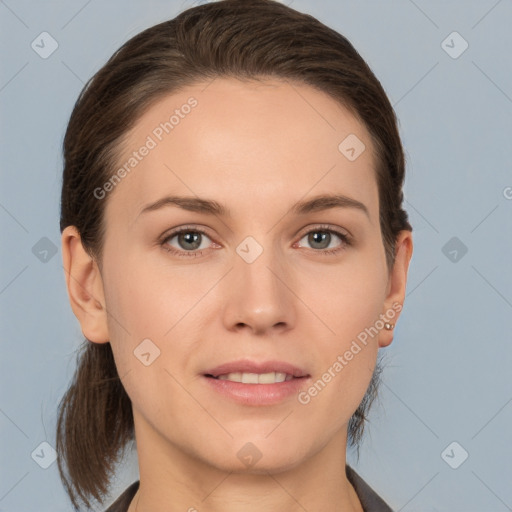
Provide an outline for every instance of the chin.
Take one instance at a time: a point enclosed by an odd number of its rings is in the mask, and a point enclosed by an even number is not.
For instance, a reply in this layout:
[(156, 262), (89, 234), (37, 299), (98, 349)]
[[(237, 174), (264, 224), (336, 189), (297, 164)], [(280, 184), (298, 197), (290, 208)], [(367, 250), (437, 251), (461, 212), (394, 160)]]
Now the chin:
[(304, 446), (294, 445), (281, 440), (277, 443), (263, 439), (250, 441), (246, 436), (243, 440), (232, 442), (230, 448), (218, 453), (212, 453), (209, 463), (214, 466), (223, 471), (238, 474), (251, 474), (256, 475), (272, 473), (280, 473), (288, 471), (299, 465), (305, 458)]

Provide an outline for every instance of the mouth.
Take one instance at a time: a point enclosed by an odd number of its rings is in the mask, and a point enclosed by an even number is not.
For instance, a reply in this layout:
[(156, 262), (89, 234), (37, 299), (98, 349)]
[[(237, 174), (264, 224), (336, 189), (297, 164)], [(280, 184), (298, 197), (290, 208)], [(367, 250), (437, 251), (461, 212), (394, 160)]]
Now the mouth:
[(240, 372), (230, 372), (232, 373), (223, 374), (216, 376), (207, 373), (205, 376), (220, 380), (226, 380), (232, 382), (247, 384), (274, 384), (292, 380), (298, 378), (304, 378), (302, 377), (295, 377), (292, 375), (281, 372), (256, 373)]
[(273, 361), (259, 363), (254, 361), (242, 360), (220, 365), (202, 374), (210, 389), (216, 392), (216, 396), (221, 396), (245, 405), (260, 406), (276, 404), (296, 394), (304, 387), (311, 377), (307, 372), (295, 366), (285, 362)]
[(296, 366), (286, 362), (280, 361), (270, 361), (258, 362), (245, 359), (222, 364), (207, 371), (204, 375), (212, 378), (247, 384), (271, 384), (283, 382), (298, 378), (309, 377), (309, 374), (304, 370)]

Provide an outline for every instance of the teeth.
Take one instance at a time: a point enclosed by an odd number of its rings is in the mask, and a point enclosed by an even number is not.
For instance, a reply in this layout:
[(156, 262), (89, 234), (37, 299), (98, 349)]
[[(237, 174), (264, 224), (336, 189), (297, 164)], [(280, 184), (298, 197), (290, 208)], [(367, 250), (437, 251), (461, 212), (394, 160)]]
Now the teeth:
[[(241, 376), (241, 382), (245, 384), (258, 384), (259, 382), (259, 378), (258, 374), (250, 373), (242, 373)], [(228, 379), (229, 381), (229, 377), (228, 375)]]
[(263, 373), (265, 374), (247, 373), (236, 372), (227, 374), (218, 376), (218, 379), (223, 380), (228, 380), (234, 382), (238, 382), (248, 384), (271, 384), (278, 383), (290, 380), (294, 377), (285, 373), (277, 372)]
[(232, 373), (218, 376), (218, 379), (223, 380), (229, 380), (235, 382), (242, 382), (242, 373), (236, 372), (238, 373)]

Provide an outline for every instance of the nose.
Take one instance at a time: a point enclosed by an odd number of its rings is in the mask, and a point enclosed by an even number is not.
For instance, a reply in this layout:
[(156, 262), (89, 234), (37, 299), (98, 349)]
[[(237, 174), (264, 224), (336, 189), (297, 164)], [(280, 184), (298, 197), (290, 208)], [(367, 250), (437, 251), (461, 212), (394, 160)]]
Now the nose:
[(291, 329), (295, 323), (296, 315), (295, 297), (293, 293), (293, 277), (291, 272), (275, 252), (266, 248), (255, 261), (249, 262), (235, 254), (234, 265), (224, 285), (226, 301), (223, 311), (223, 321), (227, 330), (241, 332), (246, 330), (255, 335), (273, 334)]

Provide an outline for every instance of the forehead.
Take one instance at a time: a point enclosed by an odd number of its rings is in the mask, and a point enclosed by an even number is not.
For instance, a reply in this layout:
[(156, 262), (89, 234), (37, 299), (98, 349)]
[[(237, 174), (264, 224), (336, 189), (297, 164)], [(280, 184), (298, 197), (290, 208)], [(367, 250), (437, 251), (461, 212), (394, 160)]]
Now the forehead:
[(161, 99), (146, 111), (126, 137), (118, 164), (118, 169), (124, 168), (123, 177), (112, 189), (108, 209), (120, 203), (135, 216), (142, 206), (167, 192), (213, 197), (217, 200), (247, 209), (248, 202), (294, 202), (307, 194), (331, 192), (334, 188), (367, 202), (370, 210), (377, 197), (373, 148), (368, 131), (349, 111), (328, 95), (310, 86), (278, 80), (246, 81), (230, 78), (217, 78), (212, 81), (194, 84)]

